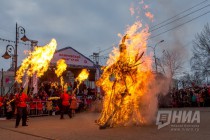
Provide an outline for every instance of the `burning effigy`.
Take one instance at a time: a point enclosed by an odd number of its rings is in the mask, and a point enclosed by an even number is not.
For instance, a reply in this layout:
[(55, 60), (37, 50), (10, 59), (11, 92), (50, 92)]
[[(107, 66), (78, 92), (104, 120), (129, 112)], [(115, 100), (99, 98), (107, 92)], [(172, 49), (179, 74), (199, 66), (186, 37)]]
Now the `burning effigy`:
[(124, 36), (120, 34), (121, 40), (119, 44), (119, 48), (115, 47), (110, 55), (106, 66), (102, 69), (103, 73), (97, 82), (97, 84), (105, 93), (103, 100), (103, 107), (100, 116), (96, 122), (99, 126), (100, 129), (104, 129), (108, 127), (112, 127), (132, 125), (143, 125), (152, 123), (154, 120), (157, 108), (157, 104), (158, 102), (157, 97), (160, 92), (157, 82), (155, 78), (155, 75), (152, 71), (152, 56), (147, 53), (147, 41), (150, 34), (149, 32), (149, 28), (146, 24), (144, 27), (140, 21), (136, 21), (133, 25), (128, 27), (126, 31)]

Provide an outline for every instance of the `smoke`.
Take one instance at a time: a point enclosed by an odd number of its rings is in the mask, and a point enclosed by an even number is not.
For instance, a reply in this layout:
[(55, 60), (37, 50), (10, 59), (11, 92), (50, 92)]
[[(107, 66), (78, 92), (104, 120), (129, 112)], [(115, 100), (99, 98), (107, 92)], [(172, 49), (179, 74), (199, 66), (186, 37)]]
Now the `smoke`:
[[(187, 14), (193, 11), (191, 10), (184, 12), (182, 12), (191, 7), (187, 1), (185, 2), (180, 3), (180, 6), (173, 6), (178, 4), (177, 3), (176, 1), (160, 0), (158, 0), (158, 5), (163, 8), (156, 9), (160, 11), (158, 11), (154, 13), (159, 13), (156, 19), (156, 20), (159, 19), (160, 20), (153, 24), (155, 25), (159, 25), (154, 27), (155, 28), (160, 28), (151, 33), (154, 34), (154, 35), (164, 31), (166, 31), (175, 27), (191, 19), (192, 17), (187, 16), (183, 18), (180, 17), (182, 17)], [(166, 48), (163, 49), (165, 49), (176, 52), (180, 54), (180, 56), (183, 56), (184, 55), (185, 57), (181, 59), (189, 60), (190, 54), (191, 56), (189, 49), (185, 47), (192, 41), (187, 37), (192, 36), (190, 32), (192, 30), (188, 24), (185, 25), (180, 27), (168, 32), (169, 33), (163, 34), (165, 36), (161, 36), (161, 39), (165, 39)], [(187, 7), (185, 6), (183, 7), (182, 5), (187, 5)], [(182, 18), (180, 20), (176, 20), (180, 18)], [(163, 9), (165, 10), (160, 10)], [(159, 40), (158, 38), (157, 41)]]
[(171, 81), (171, 79), (169, 78), (167, 78), (161, 75), (157, 75), (156, 74), (155, 79), (151, 80), (148, 84), (149, 88), (147, 88), (147, 92), (141, 97), (140, 108), (140, 112), (142, 113), (142, 117), (145, 119), (145, 123), (146, 125), (153, 124), (156, 118), (156, 114), (158, 110), (158, 99), (160, 96), (164, 96), (168, 93)]

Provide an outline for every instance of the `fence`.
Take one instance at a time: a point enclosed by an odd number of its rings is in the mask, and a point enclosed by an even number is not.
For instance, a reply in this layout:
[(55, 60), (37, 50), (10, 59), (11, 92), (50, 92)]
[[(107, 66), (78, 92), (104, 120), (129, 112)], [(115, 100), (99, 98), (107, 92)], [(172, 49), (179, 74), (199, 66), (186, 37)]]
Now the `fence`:
[[(27, 111), (29, 116), (33, 117), (38, 116), (42, 116), (55, 115), (55, 113), (59, 113), (59, 109), (58, 107), (59, 103), (58, 100), (47, 100), (45, 101), (39, 100), (37, 101), (33, 101), (27, 102)], [(90, 109), (92, 103), (95, 99), (92, 97), (91, 99), (87, 99), (85, 103), (84, 100), (84, 98), (80, 97), (76, 97), (78, 98), (78, 107), (77, 112), (80, 112), (85, 110)], [(4, 117), (8, 115), (9, 113), (12, 117), (14, 113), (15, 115), (15, 108), (14, 106), (10, 107), (12, 108), (9, 112), (8, 105), (0, 108), (0, 117)]]
[[(28, 115), (32, 117), (39, 116), (43, 116), (54, 115), (54, 113), (56, 106), (54, 105), (57, 105), (52, 103), (54, 102), (50, 101), (30, 101), (32, 102), (27, 102), (27, 109)], [(14, 107), (11, 107), (11, 103), (10, 105), (6, 105), (5, 107), (5, 105), (0, 108), (0, 117), (6, 117), (7, 114), (11, 114), (11, 117), (14, 113), (15, 115), (15, 111)], [(10, 108), (12, 109), (9, 109)]]
[(28, 115), (33, 117), (34, 116), (43, 116), (52, 115), (52, 114), (55, 109), (53, 108), (55, 108), (52, 102), (53, 101), (34, 101), (27, 103), (27, 107)]

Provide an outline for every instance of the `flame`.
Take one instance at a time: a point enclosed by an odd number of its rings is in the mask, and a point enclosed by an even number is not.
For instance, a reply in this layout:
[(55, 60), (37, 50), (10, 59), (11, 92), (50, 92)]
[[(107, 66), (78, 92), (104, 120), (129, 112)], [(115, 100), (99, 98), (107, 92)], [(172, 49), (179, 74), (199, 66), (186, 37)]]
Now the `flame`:
[(58, 78), (59, 77), (60, 77), (65, 70), (66, 70), (67, 66), (67, 64), (66, 64), (64, 59), (59, 59), (57, 62), (57, 64), (55, 72)]
[(52, 82), (51, 85), (51, 87), (59, 88), (57, 87), (59, 86), (58, 82)]
[(55, 39), (52, 39), (50, 43), (42, 47), (35, 47), (33, 52), (30, 53), (28, 57), (24, 59), (22, 63), (20, 68), (18, 70), (15, 78), (18, 83), (22, 83), (22, 77), (23, 77), (25, 73), (29, 76), (31, 77), (34, 74), (36, 74), (37, 77), (41, 77), (47, 70), (50, 62), (54, 54), (57, 44)]
[(129, 10), (130, 10), (131, 16), (135, 14), (135, 12), (133, 4), (132, 4)]
[(89, 74), (88, 70), (86, 69), (82, 69), (82, 71), (81, 72), (75, 80), (79, 82), (77, 85), (78, 86), (74, 89), (73, 93), (77, 93), (76, 92), (82, 82), (88, 78)]
[(79, 81), (79, 84), (88, 78), (89, 74), (90, 73), (86, 70), (88, 69), (82, 69), (81, 73), (80, 73), (76, 79), (76, 81)]
[(24, 50), (24, 54), (27, 55), (32, 51), (29, 50)]
[(60, 77), (60, 83), (63, 88), (64, 86), (64, 81), (63, 77)]
[[(136, 17), (137, 20), (141, 20), (139, 19), (141, 14), (145, 14), (142, 16), (146, 16), (149, 20), (153, 22), (154, 20), (154, 15), (150, 12), (148, 11), (150, 7), (148, 7), (150, 6), (146, 4), (145, 5), (144, 0), (140, 1), (139, 4), (140, 4), (143, 10), (142, 12), (141, 9), (141, 8), (136, 6), (137, 4), (132, 4), (129, 9), (132, 17), (135, 13), (137, 14)], [(133, 6), (135, 5), (135, 7)]]
[(151, 12), (147, 12), (145, 13), (146, 17), (148, 17), (152, 22), (154, 20), (154, 16)]
[(59, 59), (57, 62), (57, 64), (55, 72), (58, 78), (59, 76), (60, 78), (60, 82), (63, 88), (64, 84), (64, 80), (62, 74), (66, 69), (67, 68), (67, 64), (66, 64), (64, 59)]
[(115, 48), (109, 56), (109, 58), (107, 62), (107, 66), (103, 68), (103, 73), (99, 79), (96, 84), (102, 88), (105, 93), (103, 104), (103, 108), (100, 116), (97, 122), (101, 128), (119, 126), (123, 125), (127, 125), (131, 123), (137, 124), (143, 124), (147, 123), (147, 119), (144, 116), (143, 111), (141, 111), (144, 107), (143, 100), (146, 96), (150, 90), (151, 83), (154, 79), (154, 75), (152, 72), (152, 58), (146, 54), (147, 48), (147, 40), (150, 34), (148, 26), (143, 26), (140, 21), (136, 21), (133, 25), (128, 27), (125, 33), (126, 35), (124, 36), (120, 34), (118, 35), (122, 38), (119, 44), (119, 49)]

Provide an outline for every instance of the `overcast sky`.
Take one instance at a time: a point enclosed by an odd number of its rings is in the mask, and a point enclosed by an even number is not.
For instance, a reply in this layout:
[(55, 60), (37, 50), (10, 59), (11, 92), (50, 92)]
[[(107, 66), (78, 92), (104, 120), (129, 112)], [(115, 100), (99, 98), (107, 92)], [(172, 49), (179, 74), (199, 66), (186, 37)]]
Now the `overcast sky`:
[[(38, 40), (38, 45), (41, 46), (49, 42), (52, 38), (56, 39), (58, 44), (57, 48), (59, 49), (70, 46), (88, 57), (94, 52), (108, 48), (118, 43), (120, 39), (117, 35), (119, 33), (124, 34), (127, 25), (131, 25), (135, 20), (135, 18), (131, 16), (129, 9), (133, 4), (135, 8), (141, 0), (0, 0), (0, 38), (4, 39), (15, 40), (15, 27), (16, 21), (20, 27), (21, 26), (25, 28), (27, 37), (33, 40)], [(194, 38), (196, 33), (200, 33), (204, 25), (210, 22), (210, 13), (209, 13), (184, 25), (170, 31), (148, 40), (148, 45), (153, 46), (161, 40), (165, 40), (164, 42), (158, 45), (157, 54), (160, 54), (164, 49), (175, 48), (181, 48), (185, 54), (186, 61), (188, 63), (191, 55), (192, 43), (191, 43)], [(189, 13), (210, 4), (210, 0), (144, 0), (145, 4), (149, 5), (149, 11), (154, 14), (154, 22), (152, 22), (143, 17), (142, 16), (142, 21), (151, 27), (163, 21), (176, 15), (177, 14), (198, 4), (198, 6), (188, 11)], [(151, 33), (151, 37), (155, 36), (199, 16), (209, 11), (209, 6), (208, 6), (176, 22), (170, 24), (152, 32)], [(18, 63), (19, 65), (25, 56), (22, 51), (29, 49), (30, 47), (26, 45), (19, 44), (18, 49)], [(6, 60), (1, 57), (0, 60), (0, 68), (7, 70), (10, 66), (12, 60)], [(8, 42), (0, 40), (0, 55), (3, 55)], [(101, 55), (107, 56), (111, 49), (102, 52)], [(184, 14), (178, 16), (181, 17), (188, 13), (184, 13)], [(186, 67), (186, 71), (189, 71), (189, 67)], [(142, 5), (138, 7), (142, 10)], [(9, 44), (13, 45), (15, 44), (11, 43)]]

